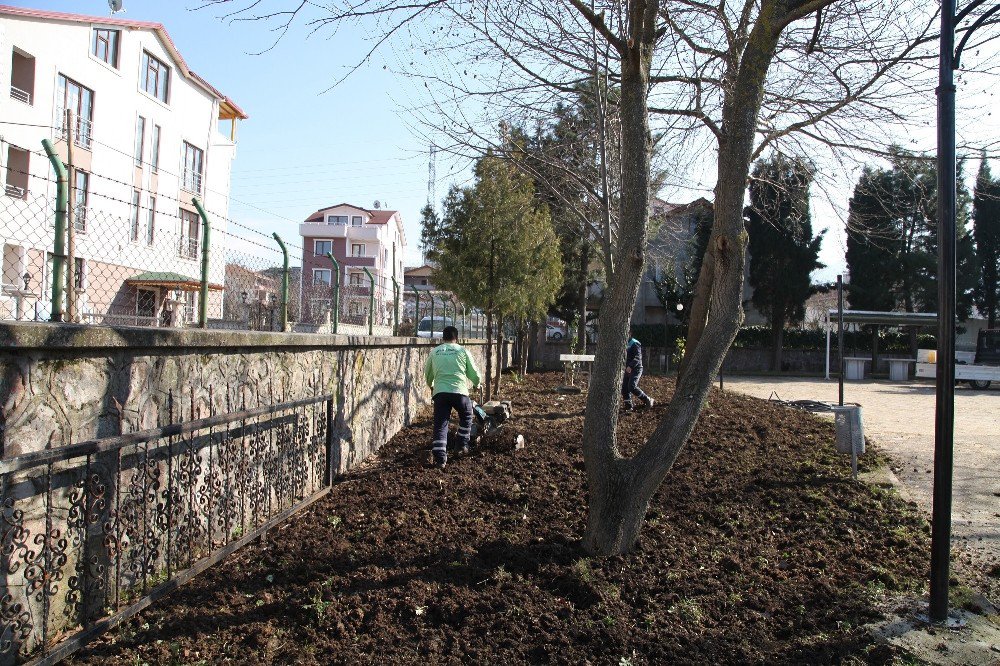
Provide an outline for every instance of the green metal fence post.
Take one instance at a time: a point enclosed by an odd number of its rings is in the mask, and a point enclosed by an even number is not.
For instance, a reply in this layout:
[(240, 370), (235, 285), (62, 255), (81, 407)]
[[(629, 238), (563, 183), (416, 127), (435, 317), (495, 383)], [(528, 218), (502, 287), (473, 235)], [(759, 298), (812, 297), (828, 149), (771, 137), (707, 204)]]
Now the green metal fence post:
[(410, 285), (414, 293), (415, 302), (414, 329), (414, 337), (418, 337), (418, 330), (420, 319), (420, 293), (415, 285)]
[(458, 306), (456, 300), (453, 295), (450, 299), (453, 307), (453, 326), (460, 323), (458, 317)]
[(369, 336), (373, 336), (373, 321), (375, 297), (375, 279), (367, 267), (363, 267), (363, 270), (369, 278), (370, 282), (369, 308), (368, 317), (368, 332)]
[(50, 322), (62, 322), (63, 314), (64, 275), (66, 259), (65, 243), (66, 235), (66, 220), (68, 205), (68, 172), (64, 164), (55, 151), (50, 141), (42, 139), (42, 145), (57, 175), (56, 204), (53, 253), (52, 292)]
[[(463, 339), (467, 337), (468, 328), (467, 313), (465, 304), (462, 308), (462, 335)], [(473, 336), (468, 336), (470, 338)]]
[(203, 226), (202, 249), (201, 278), (199, 301), (199, 319), (198, 326), (201, 328), (207, 328), (207, 310), (210, 250), (211, 230), (209, 219), (201, 203), (197, 197), (192, 197), (192, 203), (196, 208), (202, 220)]
[(434, 296), (433, 292), (429, 292), (430, 300), (430, 338), (433, 339), (434, 327)]
[(333, 278), (331, 282), (333, 296), (332, 317), (333, 315), (332, 326), (332, 333), (337, 335), (339, 326), (340, 276), (340, 268), (339, 263), (335, 258), (331, 251), (325, 255), (332, 261), (333, 271)]
[(399, 310), (400, 296), (401, 292), (399, 283), (395, 277), (392, 278), (394, 291), (393, 328), (393, 336), (398, 336), (399, 320)]
[(287, 328), (288, 318), (289, 277), (289, 257), (287, 248), (279, 235), (275, 232), (273, 236), (281, 249), (283, 256), (282, 285), (280, 311), (280, 315), (279, 319), (281, 332), (285, 332)]

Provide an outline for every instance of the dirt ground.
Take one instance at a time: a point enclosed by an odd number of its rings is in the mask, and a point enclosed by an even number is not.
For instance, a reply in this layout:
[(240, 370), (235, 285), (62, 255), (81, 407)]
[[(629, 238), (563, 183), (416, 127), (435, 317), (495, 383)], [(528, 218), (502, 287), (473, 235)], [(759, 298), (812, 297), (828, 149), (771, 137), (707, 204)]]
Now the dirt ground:
[[(961, 384), (956, 388), (955, 403), (953, 506), (953, 537), (958, 564), (979, 577), (984, 592), (995, 605), (1000, 605), (1000, 386), (979, 392)], [(915, 500), (928, 517), (931, 513), (933, 482), (935, 393), (934, 384), (925, 381), (897, 382), (865, 380), (845, 383), (845, 402), (862, 404), (866, 435), (880, 444), (892, 460), (891, 468), (902, 483), (909, 497)], [(776, 394), (783, 400), (812, 399), (836, 403), (838, 399), (837, 380), (761, 377), (725, 377), (725, 388), (762, 398)]]
[[(651, 505), (638, 546), (627, 556), (590, 559), (579, 548), (585, 521), (585, 480), (580, 445), (584, 398), (554, 394), (559, 375), (532, 375), (508, 389), (527, 448), (509, 452), (481, 449), (440, 471), (423, 466), (430, 439), (429, 413), (393, 438), (368, 465), (339, 479), (330, 495), (270, 534), (266, 544), (248, 547), (101, 639), (70, 661), (76, 664), (208, 663), (275, 664), (379, 663), (740, 664), (900, 663), (891, 648), (875, 644), (863, 625), (893, 610), (886, 600), (897, 594), (920, 592), (928, 565), (927, 525), (915, 507), (888, 490), (852, 482), (842, 458), (834, 454), (831, 423), (733, 392), (713, 392), (690, 442)], [(673, 388), (667, 379), (649, 378), (642, 385), (661, 402), (653, 411), (624, 415), (620, 427), (624, 449), (632, 449), (651, 431)]]

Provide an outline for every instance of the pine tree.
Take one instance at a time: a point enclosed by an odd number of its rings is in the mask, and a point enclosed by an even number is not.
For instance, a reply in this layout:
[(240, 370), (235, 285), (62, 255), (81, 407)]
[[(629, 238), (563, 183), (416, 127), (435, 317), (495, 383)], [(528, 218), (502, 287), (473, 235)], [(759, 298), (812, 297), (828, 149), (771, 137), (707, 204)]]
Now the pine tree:
[(769, 160), (756, 162), (750, 184), (750, 205), (745, 212), (749, 242), (749, 281), (754, 289), (752, 300), (756, 308), (768, 319), (772, 333), (772, 370), (781, 370), (783, 333), (786, 323), (804, 318), (804, 303), (813, 292), (810, 279), (811, 271), (824, 266), (817, 260), (823, 234), (813, 236), (809, 208), (809, 188), (812, 178), (812, 168), (804, 163), (777, 156)]
[(988, 328), (995, 328), (997, 324), (998, 307), (1000, 309), (1000, 180), (993, 180), (986, 157), (983, 155), (975, 186), (973, 204), (973, 233), (975, 244), (978, 273), (975, 294), (975, 303), (982, 314), (986, 316)]
[[(435, 280), (439, 287), (453, 292), (466, 304), (483, 308), (487, 316), (487, 349), (493, 349), (494, 332), (501, 343), (503, 338), (502, 322), (506, 318), (542, 318), (562, 285), (562, 269), (558, 245), (547, 207), (538, 204), (533, 181), (508, 162), (494, 156), (486, 156), (477, 163), (475, 187), (451, 188), (444, 202), (442, 217), (428, 249), (428, 257), (436, 263)], [(488, 354), (486, 375), (493, 380), (488, 385), (488, 397), (499, 388), (499, 362), (495, 374), (492, 354)]]

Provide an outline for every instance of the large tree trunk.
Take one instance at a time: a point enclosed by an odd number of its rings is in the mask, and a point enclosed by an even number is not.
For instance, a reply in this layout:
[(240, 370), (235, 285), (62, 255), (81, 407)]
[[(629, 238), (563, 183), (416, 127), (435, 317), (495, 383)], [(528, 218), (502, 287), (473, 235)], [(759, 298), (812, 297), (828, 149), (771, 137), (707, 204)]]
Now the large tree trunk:
[(742, 320), (741, 302), (746, 241), (743, 223), (743, 204), (765, 76), (776, 47), (782, 19), (773, 3), (765, 0), (726, 96), (719, 133), (718, 183), (716, 187), (715, 220), (709, 244), (711, 288), (699, 290), (703, 302), (697, 305), (707, 315), (701, 325), (693, 323), (695, 344), (688, 351), (684, 369), (666, 413), (651, 436), (632, 460), (620, 458), (615, 436), (625, 340), (642, 273), (648, 211), (650, 148), (647, 101), (648, 77), (658, 3), (652, 1), (633, 17), (633, 32), (622, 60), (621, 86), (622, 168), (621, 222), (618, 260), (600, 315), (602, 326), (597, 348), (593, 381), (588, 396), (583, 445), (590, 501), (587, 529), (582, 543), (592, 553), (606, 555), (629, 551), (637, 538), (648, 504), (693, 430), (713, 380)]
[[(586, 353), (586, 349), (587, 337), (586, 333), (587, 303), (587, 294), (588, 290), (587, 277), (589, 270), (589, 245), (585, 239), (582, 246), (580, 267), (581, 285), (579, 294), (578, 311), (579, 325), (577, 339), (577, 345), (580, 353)], [(588, 233), (586, 227), (584, 227), (583, 233)]]
[(486, 365), (485, 370), (485, 376), (482, 382), (484, 389), (484, 399), (489, 402), (492, 398), (492, 381), (491, 381), (493, 365), (493, 315), (492, 308), (488, 307), (486, 314), (487, 315), (486, 330), (487, 343), (485, 358)]
[(782, 370), (783, 350), (783, 345), (784, 323), (783, 319), (775, 318), (772, 322), (772, 353), (770, 367), (773, 372), (779, 372)]
[(497, 328), (496, 357), (494, 381), (493, 389), (491, 395), (498, 399), (500, 395), (501, 380), (503, 365), (504, 339), (504, 324), (503, 313), (498, 313), (497, 320)]

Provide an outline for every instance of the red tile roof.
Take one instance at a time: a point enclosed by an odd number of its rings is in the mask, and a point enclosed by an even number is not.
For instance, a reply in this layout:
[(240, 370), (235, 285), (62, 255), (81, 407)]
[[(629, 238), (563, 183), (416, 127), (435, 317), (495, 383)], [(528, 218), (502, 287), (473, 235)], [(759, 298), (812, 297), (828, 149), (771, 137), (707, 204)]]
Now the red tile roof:
[(0, 15), (19, 16), (44, 20), (50, 20), (103, 25), (110, 25), (129, 28), (154, 31), (159, 36), (184, 75), (221, 101), (226, 103), (242, 119), (247, 119), (248, 115), (233, 101), (188, 67), (162, 23), (131, 20), (112, 17), (102, 17), (0, 5)]
[(336, 208), (344, 206), (367, 213), (371, 216), (370, 224), (384, 224), (388, 222), (397, 211), (393, 210), (372, 210), (366, 209), (345, 202), (325, 207), (316, 211), (305, 220), (306, 222), (323, 221), (326, 211)]

